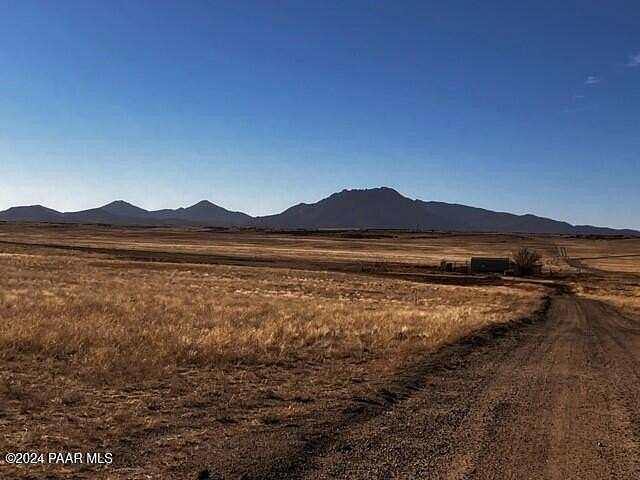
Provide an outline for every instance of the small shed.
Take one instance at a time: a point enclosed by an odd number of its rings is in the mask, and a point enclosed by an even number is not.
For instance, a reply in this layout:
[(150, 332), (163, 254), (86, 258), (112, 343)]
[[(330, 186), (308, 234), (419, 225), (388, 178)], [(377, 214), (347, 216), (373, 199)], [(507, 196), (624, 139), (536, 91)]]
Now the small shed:
[(470, 271), (473, 273), (494, 273), (505, 274), (505, 272), (514, 270), (515, 266), (511, 259), (506, 257), (502, 258), (498, 257), (472, 257), (470, 263)]

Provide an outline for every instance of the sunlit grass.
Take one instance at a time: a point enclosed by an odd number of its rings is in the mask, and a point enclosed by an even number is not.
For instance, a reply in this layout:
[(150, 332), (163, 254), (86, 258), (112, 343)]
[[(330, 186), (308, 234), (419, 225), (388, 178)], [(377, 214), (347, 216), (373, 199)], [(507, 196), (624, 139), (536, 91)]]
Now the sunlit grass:
[(525, 316), (541, 304), (542, 291), (533, 287), (528, 290), (500, 287), (471, 287), (435, 286), (351, 275), (259, 268), (149, 265), (58, 255), (5, 255), (0, 257), (3, 274), (0, 280), (0, 310), (3, 320), (0, 326), (0, 355), (5, 359), (25, 355), (62, 362), (83, 377), (103, 381), (161, 375), (182, 366), (206, 368), (232, 364), (291, 364), (298, 361), (319, 362), (331, 358), (395, 355), (425, 350), (457, 338), (485, 325)]

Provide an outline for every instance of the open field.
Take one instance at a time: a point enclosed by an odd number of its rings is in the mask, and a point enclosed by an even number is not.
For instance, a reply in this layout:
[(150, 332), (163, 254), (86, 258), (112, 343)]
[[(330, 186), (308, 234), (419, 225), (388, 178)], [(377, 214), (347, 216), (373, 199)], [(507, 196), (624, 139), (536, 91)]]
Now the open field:
[[(640, 240), (596, 240), (498, 235), (467, 235), (375, 233), (369, 236), (343, 233), (303, 235), (175, 229), (0, 225), (0, 351), (1, 451), (98, 451), (114, 453), (110, 466), (66, 465), (0, 466), (10, 478), (194, 478), (206, 468), (213, 478), (282, 478), (288, 468), (306, 477), (311, 454), (318, 470), (329, 469), (313, 478), (358, 477), (356, 470), (330, 473), (344, 453), (333, 453), (335, 431), (349, 437), (390, 408), (400, 415), (408, 397), (436, 416), (435, 408), (450, 409), (473, 397), (468, 391), (490, 368), (466, 372), (472, 358), (492, 363), (494, 338), (504, 354), (528, 337), (509, 333), (519, 321), (540, 319), (549, 305), (548, 296), (558, 293), (557, 279), (569, 290), (635, 314), (640, 283), (634, 280), (640, 258), (618, 277), (598, 271), (576, 273), (577, 268), (556, 257), (558, 243), (577, 257), (633, 254), (640, 245)], [(473, 254), (507, 255), (523, 244), (539, 249), (558, 275), (550, 283), (476, 277), (457, 282), (434, 271), (441, 258), (464, 259)], [(575, 308), (569, 301), (552, 306), (557, 325)], [(464, 383), (450, 383), (448, 372), (458, 364)], [(599, 321), (597, 304), (585, 304), (595, 322)], [(536, 335), (548, 335), (536, 322), (531, 327)], [(571, 321), (584, 322), (581, 312), (569, 315)], [(512, 357), (522, 364), (527, 358), (524, 353)], [(607, 407), (605, 400), (593, 408)]]
[(461, 336), (487, 324), (507, 320), (510, 315), (523, 316), (537, 305), (543, 289), (533, 286), (519, 288), (438, 286), (341, 274), (280, 269), (192, 265), (179, 266), (137, 263), (37, 249), (10, 248), (4, 248), (0, 261), (4, 274), (1, 284), (0, 304), (5, 322), (0, 333), (0, 344), (5, 358), (24, 353), (62, 359), (94, 380), (105, 381), (162, 375), (180, 366), (202, 366), (236, 364), (287, 364), (299, 361), (320, 362), (328, 358), (360, 358), (369, 353), (382, 355), (399, 350), (420, 351)]
[(41, 244), (80, 246), (107, 249), (129, 249), (139, 251), (180, 253), (216, 257), (221, 260), (255, 262), (291, 261), (305, 266), (310, 263), (339, 264), (354, 262), (380, 262), (422, 266), (437, 266), (443, 257), (455, 260), (467, 260), (472, 255), (486, 255), (503, 256), (511, 254), (516, 245), (527, 245), (547, 254), (548, 259), (555, 253), (555, 246), (552, 239), (512, 235), (470, 234), (432, 234), (428, 233), (408, 234), (389, 232), (327, 232), (267, 233), (255, 231), (234, 232), (211, 229), (182, 229), (166, 227), (148, 228), (105, 227), (62, 225), (45, 229), (37, 226), (19, 226), (5, 225), (0, 231), (0, 239)]

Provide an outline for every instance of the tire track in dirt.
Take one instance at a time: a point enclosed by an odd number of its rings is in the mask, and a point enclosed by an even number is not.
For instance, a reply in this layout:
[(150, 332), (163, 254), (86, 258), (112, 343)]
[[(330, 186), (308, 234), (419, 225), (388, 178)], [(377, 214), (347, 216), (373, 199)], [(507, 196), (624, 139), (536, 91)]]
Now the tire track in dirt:
[(405, 399), (336, 427), (295, 457), (270, 466), (261, 472), (260, 478), (298, 478), (319, 479), (340, 478), (535, 479), (594, 478), (640, 479), (640, 423), (638, 360), (640, 323), (597, 301), (562, 295), (554, 299), (545, 321), (521, 326), (461, 354), (460, 347), (449, 347), (447, 368), (424, 370), (417, 390)]
[[(346, 433), (358, 430), (361, 426), (394, 413), (397, 407), (410, 404), (427, 390), (434, 393), (433, 405), (449, 405), (453, 397), (461, 395), (465, 402), (449, 410), (435, 411), (435, 425), (453, 429), (463, 422), (475, 399), (487, 388), (485, 384), (492, 375), (480, 374), (470, 379), (468, 366), (478, 364), (485, 370), (496, 369), (502, 360), (496, 353), (496, 344), (502, 345), (501, 353), (507, 355), (521, 339), (518, 333), (523, 325), (529, 325), (544, 320), (551, 301), (547, 299), (543, 307), (530, 318), (499, 325), (493, 325), (474, 333), (468, 337), (428, 355), (424, 362), (415, 365), (365, 398), (355, 398), (351, 407), (340, 413), (326, 414), (334, 419), (326, 424), (328, 428), (319, 432), (308, 432), (303, 447), (287, 458), (274, 458), (272, 462), (244, 474), (242, 479), (263, 478), (300, 478), (305, 475), (311, 463), (328, 451), (345, 457), (337, 464), (348, 464), (353, 452), (352, 445), (341, 438)], [(446, 444), (436, 442), (432, 447), (434, 451), (449, 448)], [(459, 386), (454, 392), (449, 390), (453, 383)]]

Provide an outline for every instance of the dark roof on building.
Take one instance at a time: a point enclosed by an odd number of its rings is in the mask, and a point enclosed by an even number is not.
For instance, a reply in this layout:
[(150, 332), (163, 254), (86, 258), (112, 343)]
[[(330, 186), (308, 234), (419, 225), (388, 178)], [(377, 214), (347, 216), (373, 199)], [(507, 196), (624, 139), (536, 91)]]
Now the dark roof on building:
[(510, 258), (506, 257), (471, 257), (471, 261), (496, 262), (510, 262), (511, 260)]

